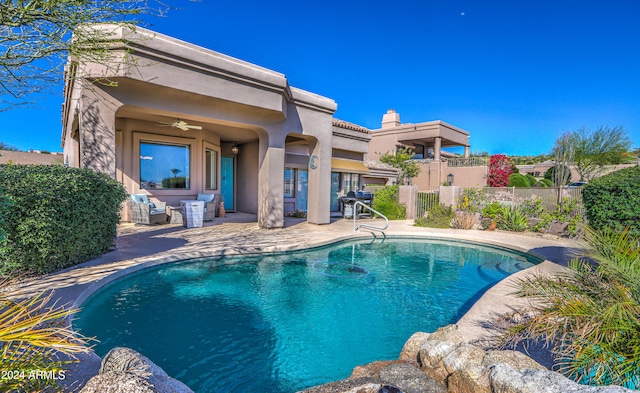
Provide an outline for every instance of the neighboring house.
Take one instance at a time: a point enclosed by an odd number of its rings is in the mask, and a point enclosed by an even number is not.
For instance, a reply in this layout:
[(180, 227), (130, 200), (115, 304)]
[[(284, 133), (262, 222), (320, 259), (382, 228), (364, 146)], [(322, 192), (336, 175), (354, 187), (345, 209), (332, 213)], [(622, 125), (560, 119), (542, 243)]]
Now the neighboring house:
[[(362, 176), (370, 172), (362, 163), (372, 134), (365, 128), (332, 118), (337, 107), (334, 100), (292, 87), (283, 74), (141, 28), (134, 31), (110, 25), (100, 25), (95, 28), (109, 29), (114, 39), (110, 47), (115, 56), (127, 57), (128, 62), (108, 67), (92, 64), (79, 68), (72, 58), (67, 66), (62, 136), (65, 163), (73, 167), (87, 167), (106, 173), (122, 182), (130, 193), (145, 193), (154, 199), (178, 206), (180, 200), (193, 199), (199, 192), (221, 194), (226, 210), (257, 213), (259, 225), (264, 228), (282, 228), (285, 211), (306, 210), (308, 223), (329, 224), (331, 211), (339, 210), (338, 196), (362, 185)], [(93, 82), (105, 78), (118, 85)], [(125, 206), (123, 220), (130, 218)]]
[[(521, 174), (529, 174), (539, 179), (544, 179), (545, 173), (555, 165), (555, 161), (545, 161), (540, 163), (523, 165), (518, 165), (516, 166)], [(598, 170), (595, 177), (599, 177), (618, 170), (634, 166), (637, 164), (620, 164), (618, 165), (607, 165)], [(580, 175), (574, 165), (569, 165), (571, 173), (571, 177), (570, 181), (575, 182), (580, 181)]]
[(0, 150), (0, 164), (25, 164), (48, 165), (62, 165), (64, 162), (62, 153), (52, 153), (48, 154), (35, 151), (27, 152), (7, 150)]
[[(444, 183), (453, 178), (454, 185), (469, 187), (479, 187), (486, 184), (487, 165), (484, 160), (469, 158), (470, 145), (468, 132), (439, 120), (414, 124), (400, 122), (400, 114), (392, 110), (383, 115), (381, 128), (371, 131), (372, 137), (366, 157), (367, 166), (371, 169), (371, 174), (365, 177), (365, 184), (391, 184), (396, 181), (397, 177), (390, 168), (379, 162), (380, 156), (388, 152), (395, 153), (402, 148), (410, 148), (415, 154), (414, 158), (420, 166), (420, 172), (418, 176), (410, 181), (421, 191), (434, 190)], [(460, 157), (441, 148), (464, 147), (464, 157)]]

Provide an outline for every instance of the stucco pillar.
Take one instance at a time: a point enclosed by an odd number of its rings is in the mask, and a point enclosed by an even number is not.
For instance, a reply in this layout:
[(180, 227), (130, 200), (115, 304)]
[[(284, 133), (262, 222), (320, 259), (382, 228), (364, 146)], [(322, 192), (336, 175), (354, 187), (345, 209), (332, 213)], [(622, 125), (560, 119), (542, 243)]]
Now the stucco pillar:
[(263, 149), (263, 142), (261, 137), (260, 145), (261, 144), (260, 150), (264, 151), (259, 162), (258, 187), (258, 225), (262, 228), (280, 228), (284, 225), (284, 220), (283, 216), (284, 212), (284, 174), (285, 151), (284, 147), (267, 147)]
[(441, 153), (441, 137), (437, 137), (435, 138), (434, 147), (434, 161), (440, 161)]
[(468, 145), (464, 147), (464, 158), (469, 158), (470, 154), (470, 145), (469, 147)]
[(330, 223), (330, 199), (331, 177), (331, 145), (327, 146), (330, 142), (330, 140), (323, 142), (316, 142), (311, 150), (309, 165), (308, 192), (307, 222), (314, 224), (326, 224)]
[(79, 113), (80, 160), (81, 166), (105, 173), (115, 179), (116, 175), (116, 144), (115, 113), (121, 104), (96, 87), (84, 89), (80, 102)]
[(398, 199), (399, 203), (404, 203), (406, 207), (406, 215), (405, 219), (415, 219), (417, 214), (416, 210), (417, 204), (417, 199), (418, 187), (416, 186), (411, 185), (407, 186), (400, 186), (398, 193)]

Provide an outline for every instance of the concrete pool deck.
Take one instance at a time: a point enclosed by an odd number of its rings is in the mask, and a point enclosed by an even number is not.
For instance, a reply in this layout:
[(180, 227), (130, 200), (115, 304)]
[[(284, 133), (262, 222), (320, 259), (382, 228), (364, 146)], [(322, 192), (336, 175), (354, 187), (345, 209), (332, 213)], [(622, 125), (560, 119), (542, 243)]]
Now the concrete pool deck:
[[(18, 296), (28, 296), (39, 292), (53, 290), (56, 303), (80, 307), (89, 296), (108, 283), (129, 274), (151, 266), (183, 260), (191, 260), (223, 255), (246, 255), (268, 252), (279, 252), (319, 246), (351, 238), (373, 238), (371, 231), (353, 232), (353, 220), (337, 219), (329, 225), (307, 224), (305, 220), (287, 218), (283, 229), (260, 229), (257, 225), (255, 215), (232, 213), (225, 218), (219, 218), (201, 228), (185, 228), (180, 225), (145, 226), (133, 224), (120, 224), (114, 250), (98, 258), (59, 272), (27, 281), (14, 294)], [(507, 311), (522, 304), (522, 300), (511, 296), (512, 284), (515, 279), (536, 272), (544, 274), (560, 271), (580, 248), (580, 244), (576, 241), (541, 235), (473, 230), (440, 229), (415, 227), (412, 220), (392, 221), (385, 233), (390, 236), (420, 237), (470, 241), (494, 245), (532, 254), (546, 261), (510, 276), (488, 290), (457, 323), (467, 341), (477, 340), (492, 334), (485, 326), (496, 315)], [(96, 355), (81, 358), (81, 362), (95, 363), (90, 367), (85, 367), (88, 371), (79, 373), (89, 375), (95, 369)], [(79, 375), (74, 376), (79, 379), (85, 379)]]

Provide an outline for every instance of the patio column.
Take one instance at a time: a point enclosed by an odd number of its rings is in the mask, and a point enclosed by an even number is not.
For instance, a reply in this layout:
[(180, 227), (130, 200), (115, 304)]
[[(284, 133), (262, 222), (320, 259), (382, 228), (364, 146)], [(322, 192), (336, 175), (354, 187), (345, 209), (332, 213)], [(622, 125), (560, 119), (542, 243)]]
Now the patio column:
[(314, 224), (326, 224), (330, 223), (330, 200), (331, 178), (331, 147), (327, 145), (329, 141), (317, 141), (311, 146), (310, 153), (308, 187), (308, 195), (307, 222)]
[(115, 113), (121, 104), (97, 87), (93, 87), (84, 90), (80, 102), (79, 112), (80, 162), (81, 167), (90, 168), (105, 173), (115, 179), (116, 175), (116, 146)]
[(470, 154), (470, 145), (469, 147), (468, 145), (464, 147), (464, 158), (469, 158)]
[(434, 143), (434, 161), (440, 161), (441, 153), (441, 137), (436, 137)]
[(284, 197), (284, 174), (285, 151), (284, 147), (263, 146), (269, 143), (262, 140), (270, 138), (261, 136), (260, 143), (261, 156), (259, 162), (258, 187), (258, 225), (262, 228), (270, 229), (283, 227), (284, 221), (283, 215)]

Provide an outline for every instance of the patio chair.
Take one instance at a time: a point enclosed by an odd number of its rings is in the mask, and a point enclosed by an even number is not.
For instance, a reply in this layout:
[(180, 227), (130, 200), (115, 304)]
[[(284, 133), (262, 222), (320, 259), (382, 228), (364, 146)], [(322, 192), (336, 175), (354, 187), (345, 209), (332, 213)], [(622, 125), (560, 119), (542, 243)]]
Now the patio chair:
[(149, 225), (156, 224), (163, 224), (167, 222), (166, 206), (166, 202), (151, 202), (146, 194), (130, 194), (130, 198), (128, 199), (131, 215), (131, 222), (136, 223)]
[(204, 216), (203, 221), (213, 221), (217, 214), (218, 210), (219, 202), (219, 198), (220, 198), (218, 194), (198, 194), (196, 199), (204, 202)]

